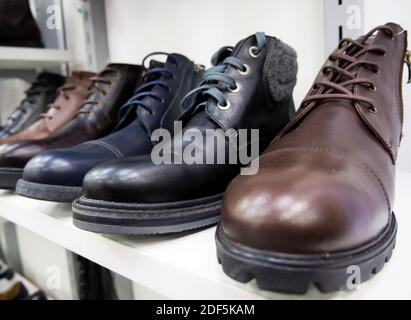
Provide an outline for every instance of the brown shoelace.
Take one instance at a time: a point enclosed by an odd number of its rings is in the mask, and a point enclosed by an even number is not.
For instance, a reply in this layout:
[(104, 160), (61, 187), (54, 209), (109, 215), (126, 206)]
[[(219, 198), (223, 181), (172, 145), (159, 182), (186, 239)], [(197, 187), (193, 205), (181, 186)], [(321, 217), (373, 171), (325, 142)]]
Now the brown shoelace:
[(363, 61), (359, 60), (363, 55), (369, 52), (381, 55), (386, 55), (386, 50), (385, 46), (369, 45), (366, 42), (375, 32), (380, 30), (385, 33), (388, 37), (393, 38), (394, 34), (393, 30), (387, 26), (381, 26), (375, 28), (365, 35), (356, 40), (348, 38), (343, 39), (336, 50), (330, 55), (329, 60), (334, 64), (324, 67), (322, 71), (328, 77), (324, 80), (315, 82), (312, 89), (312, 94), (305, 98), (302, 103), (301, 108), (305, 108), (312, 103), (321, 102), (332, 100), (347, 100), (359, 103), (366, 103), (369, 107), (369, 111), (373, 113), (377, 112), (375, 105), (371, 99), (354, 94), (355, 85), (359, 85), (366, 86), (369, 90), (374, 91), (377, 89), (375, 85), (370, 79), (364, 78), (359, 78), (357, 70), (361, 67), (365, 67), (376, 73), (380, 72), (378, 64), (370, 61)]
[(89, 92), (86, 99), (80, 107), (78, 114), (89, 114), (91, 111), (87, 109), (82, 109), (86, 104), (97, 105), (99, 101), (90, 99), (91, 95), (96, 92), (100, 92), (103, 96), (107, 96), (107, 93), (103, 87), (99, 86), (99, 84), (112, 85), (113, 83), (112, 81), (105, 78), (104, 77), (105, 74), (109, 74), (110, 73), (117, 75), (118, 71), (112, 68), (106, 68), (100, 73), (95, 77), (91, 78), (92, 83), (89, 89)]
[[(64, 85), (57, 90), (57, 96), (62, 96), (67, 100), (71, 99), (70, 98), (70, 96), (66, 93), (69, 91), (75, 90), (77, 86), (73, 85)], [(49, 104), (47, 108), (48, 110), (47, 112), (40, 115), (39, 118), (47, 118), (50, 120), (54, 118), (49, 114), (49, 111), (53, 109), (58, 110), (62, 109), (61, 108), (61, 106), (54, 104)]]

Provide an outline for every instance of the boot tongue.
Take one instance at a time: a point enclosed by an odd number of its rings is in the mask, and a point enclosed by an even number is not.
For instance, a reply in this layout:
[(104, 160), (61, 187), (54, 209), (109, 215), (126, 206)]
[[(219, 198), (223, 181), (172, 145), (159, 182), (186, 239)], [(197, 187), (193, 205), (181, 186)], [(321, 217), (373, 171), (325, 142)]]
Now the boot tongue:
[(251, 35), (246, 38), (245, 38), (237, 43), (234, 47), (232, 53), (233, 56), (237, 56), (239, 51), (241, 48), (245, 43), (254, 44), (256, 43), (256, 37), (254, 33), (253, 35)]
[(221, 64), (224, 60), (225, 59), (230, 56), (236, 56), (238, 53), (243, 44), (249, 41), (252, 42), (256, 36), (252, 35), (237, 43), (234, 47), (230, 46), (225, 46), (220, 49), (212, 56), (211, 60), (211, 64), (214, 66)]
[(227, 57), (231, 56), (233, 51), (233, 47), (227, 46), (220, 48), (212, 57), (211, 60), (211, 64), (214, 66), (221, 64)]
[(164, 67), (165, 63), (155, 60), (151, 60), (149, 63), (149, 69), (155, 68)]

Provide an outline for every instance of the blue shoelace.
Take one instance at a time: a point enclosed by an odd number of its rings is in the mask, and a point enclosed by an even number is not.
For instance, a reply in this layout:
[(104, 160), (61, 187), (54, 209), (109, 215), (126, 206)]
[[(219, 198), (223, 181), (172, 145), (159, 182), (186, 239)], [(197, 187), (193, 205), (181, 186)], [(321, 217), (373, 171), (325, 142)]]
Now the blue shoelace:
[[(146, 82), (135, 91), (133, 95), (126, 104), (121, 107), (120, 114), (123, 114), (124, 110), (130, 107), (141, 107), (148, 111), (148, 112), (153, 113), (151, 106), (144, 101), (144, 98), (151, 97), (161, 102), (165, 101), (159, 93), (152, 92), (152, 87), (159, 86), (169, 91), (170, 89), (169, 84), (165, 81), (160, 79), (163, 74), (173, 79), (174, 75), (171, 69), (164, 67), (153, 67), (145, 72), (143, 78), (143, 82)], [(144, 57), (142, 64), (144, 66), (147, 59), (153, 56), (158, 55), (165, 55), (167, 59), (172, 58), (168, 53), (160, 52), (154, 52)], [(154, 78), (154, 80), (146, 80), (151, 78)]]
[[(213, 56), (212, 61), (213, 67), (206, 71), (198, 87), (187, 94), (182, 101), (183, 105), (186, 101), (186, 100), (200, 94), (204, 96), (213, 98), (220, 106), (225, 107), (229, 104), (224, 94), (219, 87), (219, 84), (224, 84), (226, 89), (232, 90), (232, 91), (237, 89), (236, 81), (225, 73), (228, 67), (233, 67), (241, 72), (247, 72), (247, 66), (238, 59), (238, 58), (230, 56), (225, 58), (222, 62), (219, 61), (222, 54), (227, 53), (227, 51), (233, 51), (233, 47), (227, 46), (217, 51)], [(255, 34), (257, 45), (252, 48), (252, 54), (257, 55), (263, 50), (266, 45), (266, 36), (262, 31)], [(207, 100), (197, 105), (197, 108), (206, 104)]]

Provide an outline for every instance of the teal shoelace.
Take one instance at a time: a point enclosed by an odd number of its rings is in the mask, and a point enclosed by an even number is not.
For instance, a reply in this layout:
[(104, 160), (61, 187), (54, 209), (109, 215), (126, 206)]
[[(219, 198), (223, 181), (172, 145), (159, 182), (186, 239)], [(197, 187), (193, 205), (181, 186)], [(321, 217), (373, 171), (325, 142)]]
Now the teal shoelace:
[[(220, 85), (223, 84), (225, 89), (232, 91), (236, 91), (237, 87), (236, 81), (225, 73), (228, 67), (232, 67), (236, 69), (241, 73), (245, 73), (248, 72), (248, 66), (235, 57), (229, 56), (225, 58), (221, 63), (220, 61), (222, 56), (233, 51), (233, 47), (229, 46), (226, 46), (217, 51), (213, 56), (211, 60), (213, 67), (207, 70), (204, 75), (202, 80), (197, 88), (188, 93), (184, 98), (182, 102), (183, 105), (190, 97), (202, 95), (206, 100), (198, 104), (196, 108), (203, 106), (207, 103), (208, 98), (213, 98), (219, 107), (224, 108), (228, 107), (229, 103), (221, 89), (222, 89)], [(266, 35), (262, 32), (255, 33), (255, 36), (257, 45), (250, 48), (250, 54), (256, 56), (263, 50), (266, 45)]]

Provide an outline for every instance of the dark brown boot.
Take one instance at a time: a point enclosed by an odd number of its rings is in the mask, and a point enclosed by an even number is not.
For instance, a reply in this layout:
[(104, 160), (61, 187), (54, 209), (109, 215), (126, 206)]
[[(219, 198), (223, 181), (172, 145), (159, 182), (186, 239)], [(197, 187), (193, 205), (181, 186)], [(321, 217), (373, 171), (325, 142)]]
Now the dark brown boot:
[(222, 209), (223, 219), (217, 233), (218, 255), (226, 273), (237, 280), (245, 282), (255, 278), (262, 289), (293, 293), (304, 293), (312, 282), (323, 292), (347, 289), (368, 279), (382, 268), (389, 259), (395, 244), (397, 225), (392, 209), (394, 194), (395, 167), (401, 136), (403, 117), (403, 106), (401, 93), (403, 68), (407, 46), (407, 33), (399, 25), (388, 23), (373, 30), (356, 40), (344, 39), (327, 61), (295, 117), (259, 159), (260, 169), (258, 175), (237, 177), (231, 184), (225, 194)]

